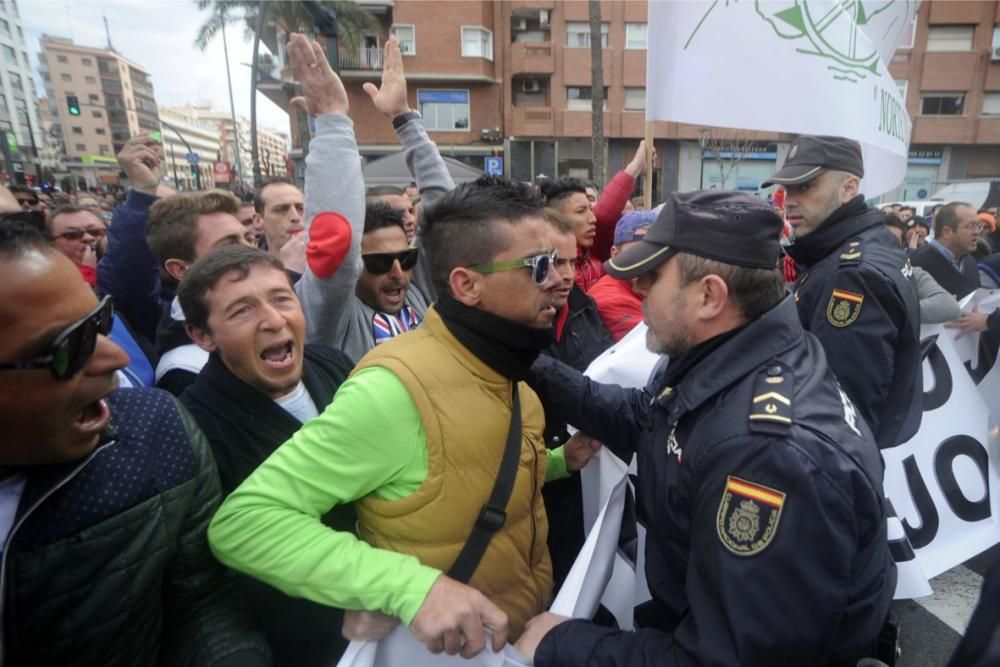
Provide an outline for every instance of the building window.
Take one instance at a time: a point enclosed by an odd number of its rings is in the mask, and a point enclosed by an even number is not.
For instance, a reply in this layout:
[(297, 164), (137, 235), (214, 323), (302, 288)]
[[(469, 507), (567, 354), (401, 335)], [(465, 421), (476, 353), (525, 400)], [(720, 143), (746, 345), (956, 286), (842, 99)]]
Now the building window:
[(963, 114), (964, 98), (964, 94), (960, 93), (931, 93), (921, 95), (921, 115), (938, 115), (959, 116)]
[(903, 27), (903, 28), (900, 34), (900, 38), (897, 44), (897, 49), (911, 49), (914, 44), (916, 28), (916, 15)]
[(3, 45), (3, 52), (5, 61), (11, 64), (17, 65), (17, 54), (15, 49), (7, 45)]
[(647, 23), (626, 23), (626, 49), (635, 50), (643, 50), (647, 48)]
[(92, 76), (85, 76), (85, 83), (92, 84), (96, 84), (97, 82), (96, 77)]
[(92, 59), (88, 58), (82, 58), (81, 63), (82, 61), (82, 65), (87, 66), (91, 66), (94, 64), (93, 63)]
[(22, 90), (22, 81), (20, 75), (14, 72), (8, 72), (9, 80), (13, 88), (18, 92)]
[(82, 127), (76, 126), (71, 127), (72, 134), (78, 135), (82, 135), (83, 131)]
[(93, 111), (92, 109), (92, 116), (95, 118), (103, 118), (103, 114), (101, 110), (94, 109)]
[(0, 34), (10, 36), (11, 32), (10, 31), (10, 25), (8, 21), (0, 18)]
[[(567, 38), (566, 46), (573, 48), (590, 48), (590, 26), (589, 22), (566, 22)], [(609, 42), (608, 32), (609, 28), (608, 23), (601, 23), (601, 34), (602, 48), (608, 48)]]
[(983, 114), (985, 116), (1000, 116), (1000, 92), (986, 92), (984, 97)]
[(398, 39), (402, 55), (412, 56), (416, 54), (415, 39), (415, 26), (411, 24), (398, 24), (392, 26), (391, 31)]
[[(592, 107), (592, 87), (588, 86), (581, 86), (579, 87), (567, 87), (567, 100), (566, 109), (572, 111), (591, 111)], [(607, 112), (607, 103), (608, 87), (604, 86), (604, 92), (603, 109)]]
[(99, 104), (99, 96), (95, 94), (91, 94), (87, 97), (89, 97), (89, 103), (92, 104)]
[(95, 133), (98, 135), (106, 135), (106, 129), (104, 128), (95, 128)]
[(75, 149), (78, 151), (86, 151), (86, 145), (84, 144), (75, 144)]
[(930, 26), (926, 50), (928, 52), (964, 52), (972, 50), (975, 26)]
[(99, 146), (99, 151), (100, 155), (105, 156), (106, 156), (110, 155), (110, 147), (103, 144)]
[(493, 61), (493, 36), (492, 32), (484, 28), (478, 27), (461, 27), (462, 45), (462, 57), (479, 57)]
[(443, 131), (468, 131), (470, 127), (470, 96), (468, 90), (418, 90), (418, 101), (419, 111), (428, 130)]
[(61, 73), (60, 77), (62, 81), (72, 81), (72, 76), (68, 73)]
[(62, 63), (68, 63), (68, 57), (64, 55), (57, 55), (57, 62)]
[(624, 106), (625, 110), (636, 111), (646, 110), (646, 89), (642, 87), (625, 87), (625, 101)]

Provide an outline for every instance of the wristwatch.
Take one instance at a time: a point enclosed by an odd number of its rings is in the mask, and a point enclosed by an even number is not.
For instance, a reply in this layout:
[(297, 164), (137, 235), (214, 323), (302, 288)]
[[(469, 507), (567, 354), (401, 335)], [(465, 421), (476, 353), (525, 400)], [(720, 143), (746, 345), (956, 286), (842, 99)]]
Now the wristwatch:
[(419, 111), (411, 110), (396, 116), (392, 119), (392, 123), (394, 130), (397, 130), (412, 120), (421, 118)]

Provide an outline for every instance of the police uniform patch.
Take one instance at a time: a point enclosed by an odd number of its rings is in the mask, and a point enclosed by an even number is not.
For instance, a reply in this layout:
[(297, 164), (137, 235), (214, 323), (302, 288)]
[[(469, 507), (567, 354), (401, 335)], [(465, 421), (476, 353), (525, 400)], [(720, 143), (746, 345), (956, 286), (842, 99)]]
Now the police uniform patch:
[(729, 551), (740, 556), (751, 556), (761, 552), (772, 542), (777, 530), (786, 495), (782, 492), (730, 475), (727, 480), (717, 515), (717, 530), (720, 540)]
[(851, 325), (858, 317), (861, 311), (864, 295), (834, 288), (827, 309), (827, 317), (830, 324), (836, 327), (845, 327)]

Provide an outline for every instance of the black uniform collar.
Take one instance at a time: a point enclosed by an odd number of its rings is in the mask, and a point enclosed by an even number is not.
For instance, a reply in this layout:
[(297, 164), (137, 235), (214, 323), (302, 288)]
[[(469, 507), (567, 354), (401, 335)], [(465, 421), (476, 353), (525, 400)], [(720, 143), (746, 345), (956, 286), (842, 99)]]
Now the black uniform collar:
[(711, 349), (711, 354), (700, 357), (694, 365), (688, 368), (677, 387), (668, 387), (667, 378), (672, 376), (668, 367), (660, 372), (654, 384), (660, 401), (673, 400), (671, 411), (676, 418), (694, 409), (705, 401), (744, 377), (770, 360), (800, 342), (804, 332), (792, 297), (786, 297), (776, 306), (759, 318), (747, 324), (734, 335)]
[(789, 245), (785, 250), (797, 263), (806, 267), (810, 267), (832, 253), (849, 239), (872, 227), (884, 224), (885, 216), (880, 210), (870, 208), (865, 204), (863, 195), (859, 195), (835, 211), (813, 232)]

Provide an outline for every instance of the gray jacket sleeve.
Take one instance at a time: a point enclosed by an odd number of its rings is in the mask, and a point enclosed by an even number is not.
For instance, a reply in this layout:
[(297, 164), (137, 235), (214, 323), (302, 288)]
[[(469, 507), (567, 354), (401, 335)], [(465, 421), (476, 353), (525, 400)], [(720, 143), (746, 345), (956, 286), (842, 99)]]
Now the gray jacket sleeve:
[(307, 321), (307, 342), (334, 346), (336, 334), (361, 271), (360, 246), (363, 232), (365, 209), (364, 187), (360, 157), (351, 120), (346, 115), (326, 114), (316, 118), (316, 136), (310, 141), (310, 151), (306, 160), (305, 189), (305, 208), (307, 243), (307, 267), (296, 287)]
[(921, 324), (938, 324), (957, 320), (961, 314), (961, 309), (955, 298), (940, 286), (928, 272), (918, 266), (912, 266), (912, 279), (916, 287), (919, 301), (920, 319)]
[[(409, 121), (395, 131), (403, 147), (405, 160), (421, 194), (421, 207), (433, 205), (448, 191), (456, 187), (436, 145), (429, 137), (422, 120), (416, 118)], [(417, 235), (414, 244), (422, 250), (417, 266), (414, 268), (412, 282), (428, 303), (434, 301), (437, 296), (430, 274), (428, 259), (424, 253), (418, 225)]]

